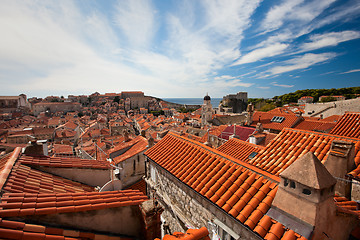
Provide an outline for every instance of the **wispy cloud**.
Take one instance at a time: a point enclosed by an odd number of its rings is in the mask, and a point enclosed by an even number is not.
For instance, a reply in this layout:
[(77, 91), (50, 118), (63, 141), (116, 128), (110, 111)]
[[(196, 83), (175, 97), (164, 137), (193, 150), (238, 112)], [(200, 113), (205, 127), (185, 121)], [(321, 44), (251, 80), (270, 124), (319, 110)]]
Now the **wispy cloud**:
[(337, 56), (336, 55), (335, 53), (328, 53), (316, 54), (308, 53), (308, 54), (285, 61), (283, 65), (281, 66), (277, 66), (272, 68), (267, 72), (270, 72), (272, 75), (279, 74), (296, 70), (305, 69), (309, 68), (311, 66), (316, 64), (325, 62)]
[(296, 85), (291, 85), (279, 84), (276, 82), (272, 82), (271, 85), (279, 87), (287, 88), (291, 88), (295, 86)]
[(354, 70), (345, 71), (347, 72), (339, 73), (340, 74), (348, 74), (349, 73), (360, 72), (360, 69), (352, 69)]
[(342, 42), (343, 42), (355, 39), (360, 38), (360, 32), (358, 31), (343, 31), (341, 32), (333, 32), (322, 34), (317, 34), (310, 36), (310, 38), (311, 42), (307, 42), (301, 45), (300, 47), (300, 51), (309, 51), (318, 49), (331, 46), (335, 46)]
[(125, 0), (119, 2), (115, 8), (116, 12), (114, 17), (116, 25), (120, 28), (128, 40), (131, 46), (132, 45), (143, 47), (145, 45), (150, 44), (154, 34), (156, 32), (155, 17), (155, 10), (149, 0)]
[(284, 52), (285, 50), (288, 46), (288, 44), (284, 44), (278, 43), (273, 45), (272, 45), (262, 48), (256, 49), (247, 54), (243, 56), (237, 61), (233, 64), (232, 63), (233, 66), (242, 64), (246, 63), (250, 63), (258, 61), (262, 59), (278, 55)]
[(267, 90), (265, 89), (270, 89), (270, 87), (264, 86), (261, 86), (259, 87), (256, 88)]

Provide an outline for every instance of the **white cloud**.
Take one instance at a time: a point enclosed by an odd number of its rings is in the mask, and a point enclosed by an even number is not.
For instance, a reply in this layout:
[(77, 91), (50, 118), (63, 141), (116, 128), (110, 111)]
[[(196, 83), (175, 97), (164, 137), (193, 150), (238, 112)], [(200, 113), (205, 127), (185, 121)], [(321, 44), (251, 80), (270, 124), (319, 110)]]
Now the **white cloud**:
[(331, 46), (335, 46), (342, 42), (343, 42), (355, 39), (360, 38), (360, 32), (358, 31), (343, 31), (341, 32), (333, 32), (322, 34), (316, 34), (311, 36), (310, 38), (311, 42), (304, 43), (302, 46), (300, 46), (301, 51), (309, 51), (322, 48)]
[(291, 1), (283, 1), (283, 3), (272, 8), (270, 10), (267, 14), (265, 20), (262, 24), (262, 29), (266, 31), (266, 32), (271, 31), (277, 29), (282, 26), (286, 18), (288, 18), (291, 14), (295, 12), (294, 10), (296, 10), (294, 8), (300, 4), (305, 0), (293, 0)]
[(267, 90), (265, 89), (270, 89), (270, 87), (264, 86), (260, 87), (258, 87), (256, 88)]
[(345, 71), (347, 72), (339, 73), (340, 74), (348, 74), (349, 73), (360, 72), (360, 69), (352, 69), (354, 70)]
[(294, 58), (284, 62), (284, 63), (286, 63), (281, 66), (276, 66), (272, 68), (267, 72), (269, 72), (273, 75), (279, 74), (296, 70), (302, 69), (306, 69), (311, 66), (316, 64), (325, 62), (335, 57), (337, 55), (334, 53), (329, 53), (315, 54), (309, 53), (302, 56)]
[(278, 55), (284, 52), (285, 50), (288, 46), (288, 44), (284, 44), (278, 43), (262, 48), (256, 49), (247, 54), (243, 56), (237, 61), (232, 65), (239, 65), (241, 64), (255, 62), (260, 60), (266, 58)]
[(295, 86), (296, 85), (291, 85), (279, 84), (276, 82), (272, 82), (271, 85), (279, 87), (287, 88), (291, 88)]
[(119, 1), (115, 9), (116, 9), (115, 22), (125, 35), (131, 45), (142, 47), (150, 43), (156, 30), (155, 19), (155, 11), (150, 1), (151, 0), (126, 0), (122, 1)]
[(266, 14), (266, 18), (262, 24), (262, 31), (268, 32), (276, 30), (283, 26), (285, 22), (295, 21), (294, 24), (288, 24), (293, 28), (300, 28), (301, 32), (301, 25), (308, 23), (312, 21), (317, 17), (336, 0), (320, 0), (322, 1), (315, 0), (310, 1), (298, 0), (293, 0), (289, 1), (285, 0), (280, 4), (271, 8), (269, 12)]

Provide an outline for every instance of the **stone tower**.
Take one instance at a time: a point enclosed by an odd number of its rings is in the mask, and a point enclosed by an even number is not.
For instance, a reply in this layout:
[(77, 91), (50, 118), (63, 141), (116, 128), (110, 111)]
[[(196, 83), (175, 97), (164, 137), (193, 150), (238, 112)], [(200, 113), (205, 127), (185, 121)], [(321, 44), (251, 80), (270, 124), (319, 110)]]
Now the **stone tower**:
[(212, 120), (212, 115), (213, 111), (211, 103), (211, 99), (209, 95), (207, 93), (206, 96), (204, 98), (204, 102), (202, 106), (201, 113), (202, 124), (203, 126), (207, 124), (208, 124), (209, 121)]

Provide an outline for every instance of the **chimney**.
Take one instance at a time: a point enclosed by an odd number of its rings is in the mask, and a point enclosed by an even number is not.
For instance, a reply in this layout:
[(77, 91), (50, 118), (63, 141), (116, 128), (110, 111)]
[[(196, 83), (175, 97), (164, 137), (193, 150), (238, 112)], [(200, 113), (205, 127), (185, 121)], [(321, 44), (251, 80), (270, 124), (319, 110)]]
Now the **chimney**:
[(123, 132), (124, 142), (126, 142), (130, 141), (129, 134), (129, 132), (125, 130)]
[(154, 146), (154, 140), (151, 136), (148, 140), (148, 148), (150, 148)]
[(25, 155), (42, 156), (44, 155), (44, 150), (43, 145), (41, 145), (37, 144), (37, 140), (34, 139), (29, 142), (27, 147), (25, 149), (24, 153)]
[[(334, 140), (331, 145), (330, 152), (326, 161), (324, 164), (328, 171), (336, 178), (341, 178), (346, 179), (346, 174), (355, 168), (355, 160), (354, 162), (355, 154), (355, 150), (354, 143), (352, 142), (338, 140)], [(351, 183), (346, 181), (337, 180), (337, 183), (335, 187), (335, 193), (348, 198), (351, 199)]]
[(263, 128), (262, 123), (258, 122), (256, 126), (256, 130), (258, 133), (262, 133), (263, 132)]
[(312, 152), (308, 152), (297, 160), (280, 174), (280, 181), (279, 186), (271, 207), (267, 214), (275, 220), (281, 223), (292, 230), (308, 239), (324, 239), (325, 236), (330, 236), (331, 238), (339, 232), (335, 226), (337, 224), (344, 224), (341, 219), (337, 219), (336, 212), (336, 207), (333, 199), (334, 195), (334, 189), (336, 181), (321, 162)]

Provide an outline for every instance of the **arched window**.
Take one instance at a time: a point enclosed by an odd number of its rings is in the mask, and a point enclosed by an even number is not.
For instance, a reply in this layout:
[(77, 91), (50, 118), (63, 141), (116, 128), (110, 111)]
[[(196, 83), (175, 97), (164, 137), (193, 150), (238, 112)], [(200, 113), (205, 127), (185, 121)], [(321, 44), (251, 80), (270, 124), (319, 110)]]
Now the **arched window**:
[(294, 181), (290, 181), (290, 188), (294, 188), (295, 190), (296, 186)]

